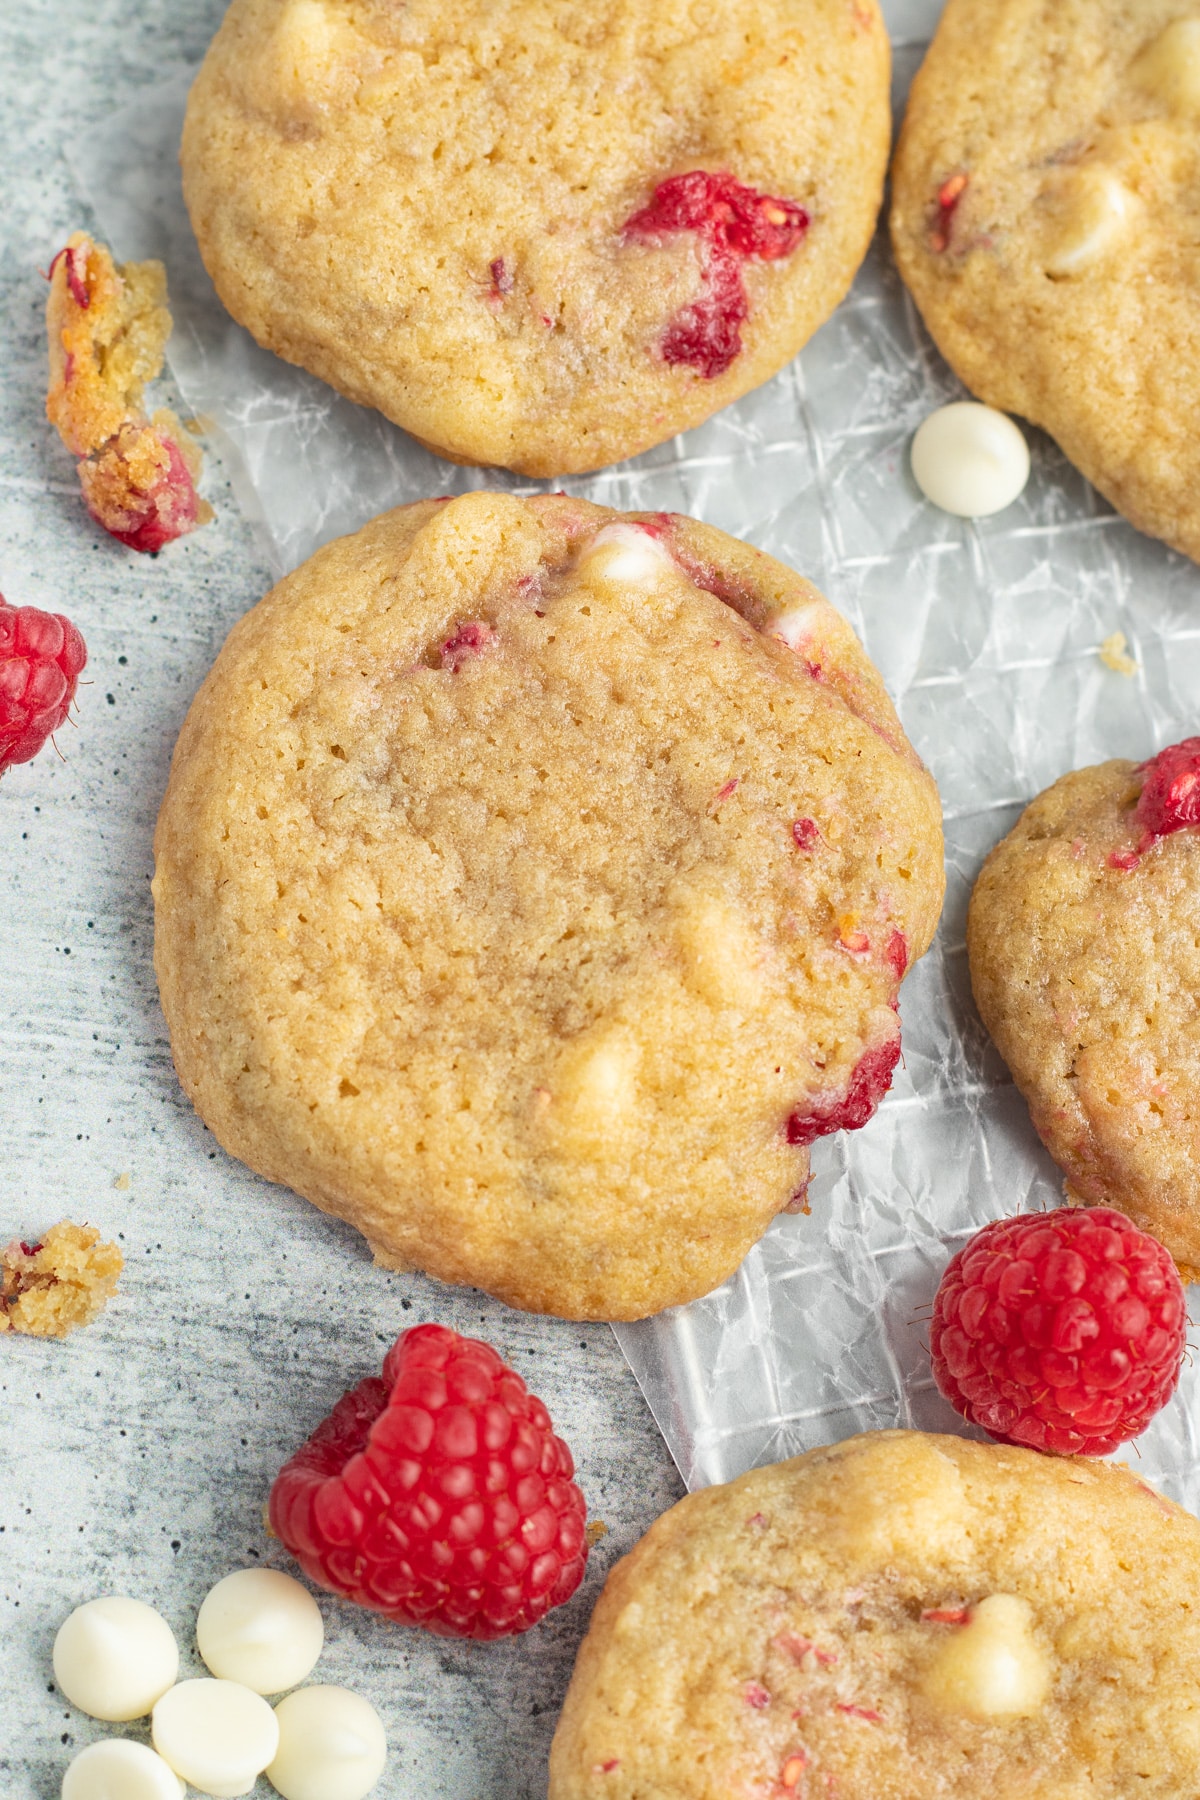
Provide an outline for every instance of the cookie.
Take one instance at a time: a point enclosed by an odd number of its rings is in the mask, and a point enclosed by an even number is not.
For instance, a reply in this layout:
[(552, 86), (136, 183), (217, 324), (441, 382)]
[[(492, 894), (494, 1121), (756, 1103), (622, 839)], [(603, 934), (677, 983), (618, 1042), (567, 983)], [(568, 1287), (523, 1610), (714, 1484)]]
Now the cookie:
[(155, 260), (116, 267), (107, 248), (77, 231), (51, 262), (46, 316), (49, 342), (49, 382), (46, 411), (67, 448), (75, 455), (85, 503), (93, 519), (128, 547), (153, 554), (213, 518), (212, 508), (195, 491), (202, 461), (200, 452), (174, 414), (163, 408), (148, 419), (142, 407), (143, 388), (161, 372), (165, 345), (172, 329), (163, 265)]
[(225, 306), (264, 345), (392, 419), (444, 457), (544, 476), (596, 468), (644, 450), (701, 421), (777, 372), (800, 348), (846, 292), (875, 228), (889, 144), (889, 45), (876, 0), (618, 0), (597, 8), (557, 0), (234, 0), (192, 89), (183, 140), (184, 191), (202, 254)]
[(980, 1800), (1130, 1800), (1192, 1800), (1200, 1790), (1200, 1620), (1193, 1599), (1200, 1572), (1200, 1523), (1119, 1466), (897, 1430), (852, 1438), (687, 1497), (664, 1515), (610, 1575), (579, 1654), (551, 1754), (550, 1800)]
[(1179, 0), (950, 0), (912, 91), (895, 161), (891, 230), (899, 268), (940, 350), (972, 394), (1046, 429), (1087, 477), (1134, 525), (1200, 560), (1200, 454), (1190, 397), (1200, 373), (1200, 133), (1200, 15)]
[(524, 1308), (578, 1317), (639, 1317), (710, 1290), (732, 1271), (781, 1207), (804, 1205), (808, 1145), (820, 1134), (865, 1122), (888, 1085), (900, 1050), (895, 1000), (903, 970), (929, 945), (944, 889), (938, 799), (853, 631), (804, 579), (720, 532), (675, 515), (621, 515), (574, 500), (479, 494), (400, 508), (320, 552), (235, 626), (183, 727), (156, 836), (156, 967), (180, 1080), (221, 1143), (255, 1168), (358, 1226), (382, 1263), (480, 1286)]
[(63, 1221), (50, 1228), (36, 1244), (14, 1239), (0, 1254), (0, 1334), (10, 1331), (34, 1336), (62, 1338), (99, 1316), (114, 1293), (125, 1262), (117, 1243), (101, 1242), (99, 1230)]
[(1200, 1030), (1195, 1001), (1200, 984), (1200, 740), (1189, 739), (1142, 766), (1119, 759), (1067, 774), (1036, 799), (986, 861), (971, 896), (967, 940), (972, 986), (981, 1016), (1030, 1107), (1033, 1124), (1065, 1173), (1068, 1198), (1117, 1207), (1166, 1245), (1189, 1279), (1200, 1269)]

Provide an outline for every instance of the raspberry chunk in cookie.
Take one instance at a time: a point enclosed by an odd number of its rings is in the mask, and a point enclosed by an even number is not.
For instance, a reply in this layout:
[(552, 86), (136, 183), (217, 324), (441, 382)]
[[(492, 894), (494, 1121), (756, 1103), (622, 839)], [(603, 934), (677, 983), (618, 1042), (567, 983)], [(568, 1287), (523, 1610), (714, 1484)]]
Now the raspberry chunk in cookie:
[[(1137, 803), (1136, 814), (1150, 843), (1185, 828), (1200, 825), (1200, 737), (1191, 737), (1165, 749), (1142, 765), (1143, 787)], [(1139, 848), (1148, 848), (1145, 838)]]
[(657, 187), (649, 204), (626, 223), (623, 236), (656, 242), (675, 232), (694, 232), (702, 247), (703, 281), (702, 294), (668, 321), (659, 349), (664, 362), (692, 364), (708, 380), (724, 373), (741, 350), (741, 327), (751, 310), (741, 270), (747, 260), (775, 261), (789, 256), (803, 240), (810, 223), (806, 209), (794, 201), (761, 194), (725, 173), (697, 170), (669, 178)]

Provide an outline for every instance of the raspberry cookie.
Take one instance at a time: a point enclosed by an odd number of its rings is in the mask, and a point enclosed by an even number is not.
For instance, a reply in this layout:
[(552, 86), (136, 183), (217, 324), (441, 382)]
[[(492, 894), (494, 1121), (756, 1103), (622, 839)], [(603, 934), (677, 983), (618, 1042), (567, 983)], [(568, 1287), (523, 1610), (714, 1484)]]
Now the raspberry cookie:
[(1180, 0), (950, 0), (911, 95), (895, 164), (892, 236), (901, 272), (935, 340), (956, 373), (977, 397), (1045, 428), (1090, 480), (1135, 525), (1200, 560), (1200, 452), (1191, 397), (1200, 357), (1200, 131), (1200, 13)]
[(578, 1317), (634, 1318), (708, 1291), (731, 1272), (781, 1207), (803, 1204), (808, 1145), (819, 1135), (867, 1120), (899, 1056), (898, 983), (931, 939), (944, 889), (938, 799), (853, 631), (805, 580), (720, 532), (674, 515), (622, 516), (563, 496), (529, 500), (479, 493), (401, 508), (319, 553), (237, 624), (183, 726), (156, 837), (156, 962), (177, 1068), (201, 1114), (228, 1150), (360, 1228), (382, 1262), (484, 1287), (520, 1307)]
[(1200, 1790), (1200, 1619), (1193, 1601), (1200, 1574), (1200, 1523), (1122, 1468), (899, 1430), (863, 1435), (687, 1497), (663, 1516), (610, 1576), (581, 1649), (551, 1753), (550, 1800), (751, 1800), (1082, 1800), (1191, 1800)]
[(980, 1014), (1028, 1103), (1037, 1132), (1066, 1174), (1069, 1198), (1116, 1207), (1165, 1244), (1190, 1279), (1200, 1267), (1200, 1024), (1195, 1001), (1200, 979), (1200, 739), (1189, 739), (1140, 766), (1121, 759), (1067, 774), (1037, 798), (984, 863), (970, 902), (967, 936), (972, 985)]
[(889, 140), (889, 47), (876, 0), (720, 0), (699, 10), (687, 0), (616, 0), (597, 8), (544, 0), (234, 0), (192, 90), (183, 142), (184, 190), (204, 260), (228, 309), (266, 346), (390, 417), (443, 456), (542, 476), (596, 468), (644, 450), (705, 418), (776, 373), (838, 304), (865, 253), (879, 208)]

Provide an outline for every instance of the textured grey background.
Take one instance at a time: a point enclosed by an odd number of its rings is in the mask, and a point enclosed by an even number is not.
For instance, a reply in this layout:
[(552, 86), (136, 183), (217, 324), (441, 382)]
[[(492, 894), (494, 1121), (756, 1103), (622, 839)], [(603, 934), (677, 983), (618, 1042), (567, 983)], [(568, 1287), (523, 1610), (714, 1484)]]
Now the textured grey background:
[(318, 1677), (358, 1688), (381, 1710), (393, 1749), (379, 1800), (516, 1800), (544, 1795), (547, 1750), (578, 1642), (607, 1568), (683, 1489), (609, 1329), (530, 1319), (485, 1298), (374, 1270), (359, 1239), (289, 1194), (262, 1184), (216, 1150), (175, 1083), (151, 968), (151, 833), (172, 743), (189, 700), (229, 626), (270, 584), (266, 564), (212, 466), (205, 484), (218, 522), (154, 560), (131, 554), (92, 527), (82, 508), (71, 462), (45, 420), (44, 268), (70, 230), (91, 224), (63, 152), (115, 108), (199, 59), (224, 9), (218, 0), (0, 0), (0, 588), (10, 600), (70, 612), (91, 651), (75, 729), (59, 733), (63, 761), (50, 752), (0, 780), (0, 1243), (66, 1217), (90, 1221), (121, 1241), (128, 1263), (121, 1294), (100, 1323), (63, 1344), (0, 1340), (0, 1792), (5, 1800), (54, 1800), (72, 1751), (105, 1732), (53, 1693), (49, 1656), (56, 1626), (74, 1605), (103, 1591), (136, 1594), (162, 1609), (184, 1648), (184, 1673), (198, 1673), (191, 1633), (206, 1588), (235, 1566), (283, 1560), (262, 1531), (261, 1510), (272, 1475), (348, 1384), (376, 1368), (385, 1347), (406, 1323), (433, 1317), (487, 1337), (517, 1364), (574, 1449), (591, 1511), (609, 1525), (579, 1596), (529, 1636), (499, 1646), (453, 1646), (323, 1599), (328, 1637)]

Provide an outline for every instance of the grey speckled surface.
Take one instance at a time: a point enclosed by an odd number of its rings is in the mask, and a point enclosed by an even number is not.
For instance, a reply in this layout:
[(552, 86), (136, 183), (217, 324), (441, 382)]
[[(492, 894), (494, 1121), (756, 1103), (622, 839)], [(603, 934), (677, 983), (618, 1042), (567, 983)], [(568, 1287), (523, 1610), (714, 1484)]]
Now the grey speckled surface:
[(0, 22), (0, 588), (10, 600), (70, 611), (86, 635), (91, 657), (76, 730), (60, 733), (64, 760), (48, 753), (0, 781), (0, 1239), (33, 1233), (62, 1216), (90, 1220), (121, 1241), (129, 1264), (120, 1296), (100, 1323), (63, 1344), (5, 1338), (0, 1351), (0, 1790), (5, 1800), (55, 1800), (69, 1754), (104, 1731), (53, 1692), (49, 1659), (55, 1628), (73, 1605), (100, 1592), (132, 1592), (161, 1608), (184, 1647), (184, 1673), (200, 1673), (191, 1636), (196, 1609), (210, 1584), (233, 1567), (284, 1560), (262, 1531), (261, 1510), (272, 1473), (348, 1384), (373, 1369), (402, 1325), (433, 1316), (490, 1338), (540, 1392), (575, 1452), (592, 1511), (609, 1525), (579, 1596), (528, 1637), (493, 1647), (458, 1646), (405, 1631), (323, 1598), (328, 1643), (318, 1676), (362, 1690), (382, 1712), (393, 1748), (379, 1800), (516, 1800), (544, 1795), (547, 1748), (576, 1647), (607, 1567), (683, 1489), (609, 1330), (524, 1318), (487, 1299), (376, 1271), (356, 1236), (216, 1152), (174, 1080), (151, 968), (151, 833), (171, 746), (187, 704), (228, 627), (267, 585), (267, 570), (216, 469), (205, 482), (218, 522), (155, 560), (130, 554), (89, 525), (69, 461), (44, 418), (43, 270), (68, 231), (89, 221), (62, 154), (73, 136), (201, 54), (224, 8), (210, 0), (3, 0)]

